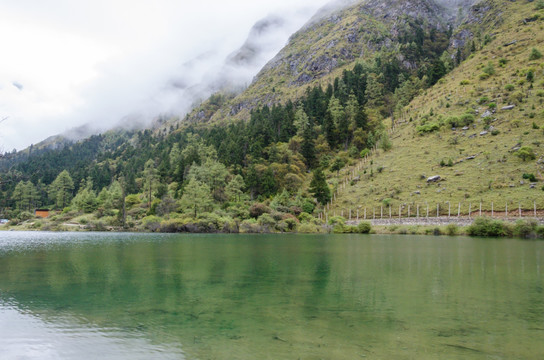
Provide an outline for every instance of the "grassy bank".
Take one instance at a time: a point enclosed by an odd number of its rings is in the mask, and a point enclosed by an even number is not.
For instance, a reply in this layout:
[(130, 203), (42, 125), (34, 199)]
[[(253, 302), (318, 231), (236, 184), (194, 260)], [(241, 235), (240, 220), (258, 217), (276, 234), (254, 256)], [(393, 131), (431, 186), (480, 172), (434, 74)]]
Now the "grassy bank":
[(230, 221), (218, 218), (213, 219), (207, 218), (194, 219), (186, 218), (163, 220), (151, 218), (131, 226), (108, 226), (103, 223), (87, 219), (72, 219), (68, 222), (60, 222), (56, 219), (32, 219), (16, 224), (0, 225), (0, 231), (97, 231), (180, 233), (294, 233), (377, 234), (392, 234), (413, 235), (495, 237), (511, 237), (527, 239), (544, 239), (544, 225), (539, 225), (535, 219), (524, 219), (513, 222), (505, 221), (483, 217), (476, 218), (470, 226), (461, 226), (456, 224), (440, 225), (373, 225), (369, 222), (361, 222), (357, 225), (346, 224), (346, 218), (337, 216), (330, 219), (326, 225), (318, 221), (304, 222), (296, 221), (281, 223), (274, 222), (271, 216), (269, 223), (253, 219), (240, 222)]

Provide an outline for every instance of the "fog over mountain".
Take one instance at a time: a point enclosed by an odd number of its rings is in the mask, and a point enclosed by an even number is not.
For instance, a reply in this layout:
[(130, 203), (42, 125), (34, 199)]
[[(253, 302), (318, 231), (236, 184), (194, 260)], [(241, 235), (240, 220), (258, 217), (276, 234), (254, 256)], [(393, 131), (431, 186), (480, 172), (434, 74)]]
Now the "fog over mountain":
[(85, 129), (106, 129), (120, 122), (130, 125), (146, 123), (159, 114), (172, 113), (181, 115), (193, 105), (223, 87), (238, 89), (250, 83), (259, 69), (285, 45), (290, 35), (307, 22), (326, 1), (297, 0), (293, 1), (282, 0), (259, 2), (237, 0), (226, 3), (215, 0), (204, 0), (194, 4), (169, 0), (129, 2), (125, 0), (100, 0), (83, 4), (60, 0), (41, 4), (26, 0), (5, 0), (0, 5), (0, 32), (11, 35), (3, 40), (3, 55), (0, 59), (0, 119), (7, 118), (0, 126), (0, 145), (4, 150), (21, 149), (54, 134), (61, 133), (86, 124)]

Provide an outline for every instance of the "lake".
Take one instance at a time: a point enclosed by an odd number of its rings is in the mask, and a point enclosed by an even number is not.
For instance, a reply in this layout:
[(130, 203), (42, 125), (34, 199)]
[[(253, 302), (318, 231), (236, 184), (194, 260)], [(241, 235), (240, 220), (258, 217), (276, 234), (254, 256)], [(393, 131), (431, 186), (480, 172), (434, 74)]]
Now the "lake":
[(544, 242), (509, 239), (475, 239), (459, 237), (351, 235), (186, 235), (0, 232), (0, 359), (399, 359), (544, 359)]

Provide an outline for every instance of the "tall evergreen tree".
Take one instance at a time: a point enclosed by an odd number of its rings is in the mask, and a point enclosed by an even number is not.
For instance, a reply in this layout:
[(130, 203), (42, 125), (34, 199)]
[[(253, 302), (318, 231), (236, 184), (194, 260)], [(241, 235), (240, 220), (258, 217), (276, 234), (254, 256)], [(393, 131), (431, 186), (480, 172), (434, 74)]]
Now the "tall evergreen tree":
[(331, 198), (331, 193), (324, 174), (321, 168), (314, 169), (312, 180), (310, 184), (310, 193), (312, 193), (319, 203), (323, 205), (327, 204)]
[(72, 198), (73, 194), (74, 184), (72, 178), (67, 170), (63, 170), (57, 177), (50, 186), (50, 192), (49, 190), (50, 197), (55, 203), (56, 207), (62, 209), (66, 207), (70, 202)]

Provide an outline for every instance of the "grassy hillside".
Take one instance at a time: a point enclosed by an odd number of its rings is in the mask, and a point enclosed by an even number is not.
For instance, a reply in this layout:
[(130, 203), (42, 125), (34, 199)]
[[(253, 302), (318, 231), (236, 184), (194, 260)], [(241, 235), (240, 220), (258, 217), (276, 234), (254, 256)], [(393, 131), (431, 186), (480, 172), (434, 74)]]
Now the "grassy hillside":
[[(504, 211), (506, 201), (511, 210), (517, 209), (519, 202), (525, 209), (532, 209), (535, 200), (539, 209), (544, 209), (544, 105), (544, 59), (537, 54), (544, 53), (544, 4), (537, 2), (490, 1), (492, 18), (482, 20), (482, 47), (435, 85), (418, 96), (406, 107), (399, 118), (386, 120), (390, 124), (395, 123), (396, 127), (391, 136), (392, 148), (386, 152), (379, 150), (360, 171), (361, 180), (342, 191), (332, 209), (338, 213), (343, 209), (370, 208), (391, 205), (395, 214), (400, 204), (404, 209), (411, 204), (413, 214), (418, 203), (424, 209), (428, 201), (436, 213), (436, 202), (447, 212), (447, 201), (452, 202), (452, 212), (457, 213), (458, 202), (462, 204), (462, 213), (467, 213), (471, 202), (473, 211), (482, 201), (484, 210), (491, 210), (491, 201), (497, 210)], [(530, 147), (534, 153), (534, 159), (524, 160), (515, 154), (522, 147)], [(459, 124), (466, 113), (471, 114), (474, 120), (469, 124)], [(441, 175), (442, 181), (427, 183), (427, 177)], [(523, 178), (523, 174), (533, 174), (536, 180), (532, 179)], [(514, 105), (513, 110), (501, 110), (508, 105)], [(331, 182), (338, 181), (331, 174)]]

